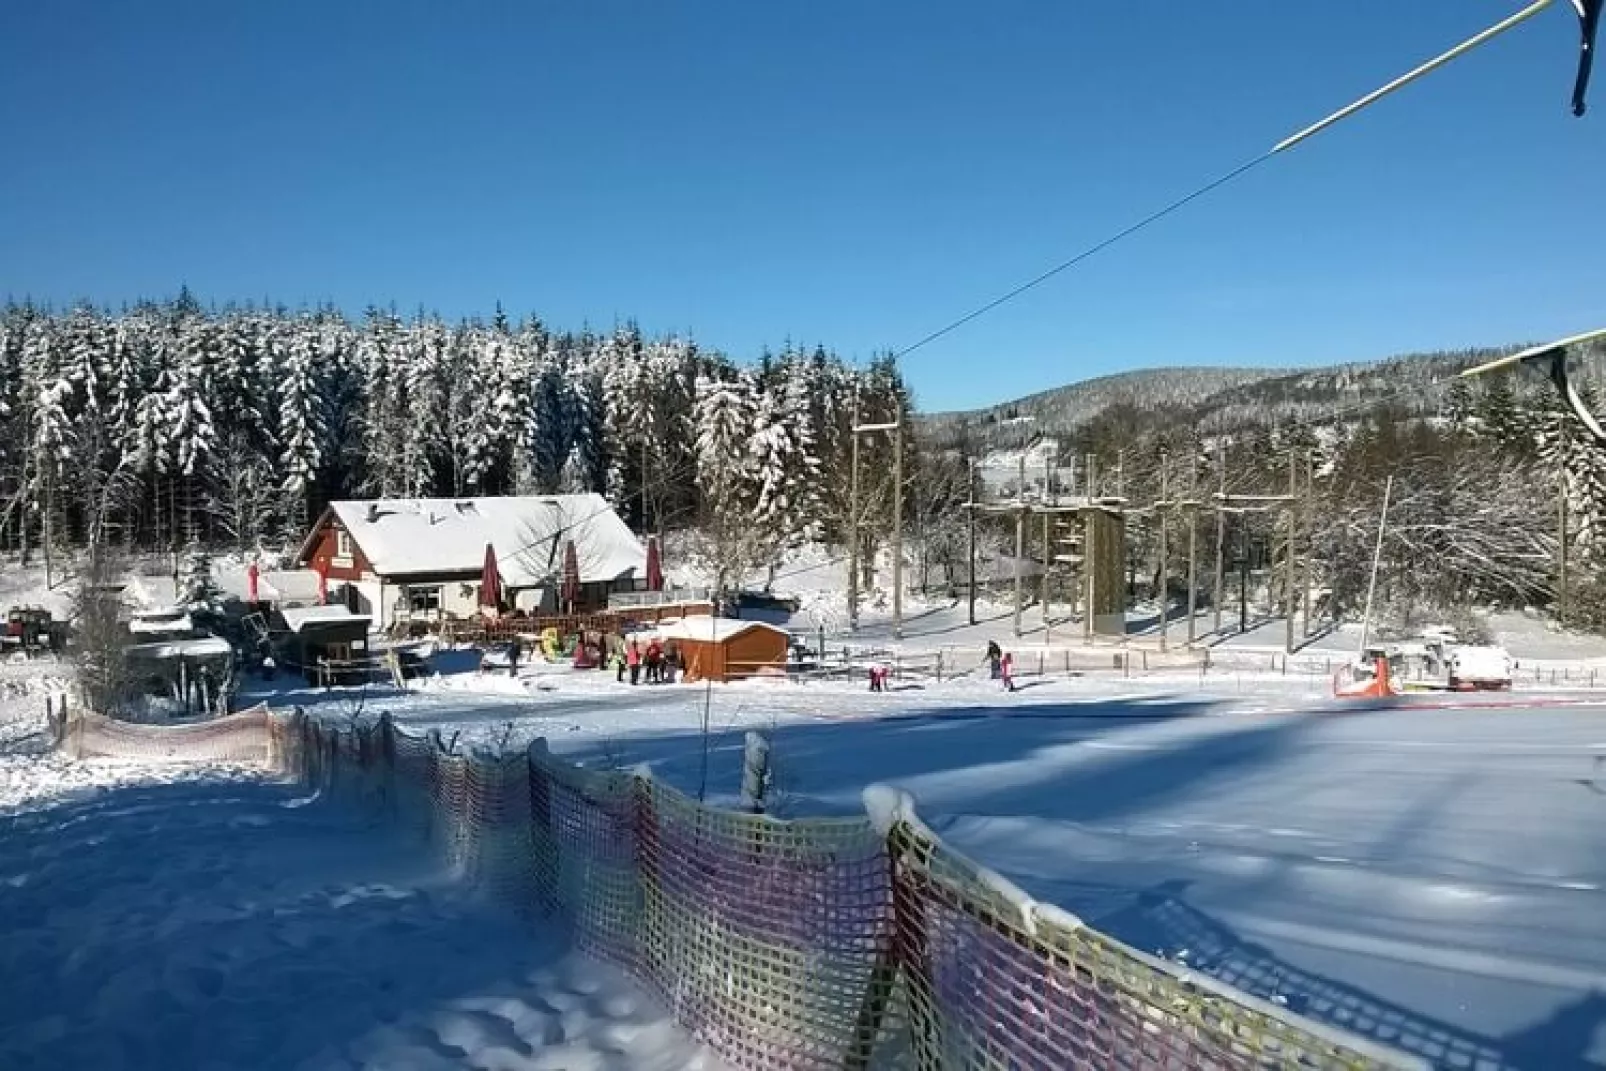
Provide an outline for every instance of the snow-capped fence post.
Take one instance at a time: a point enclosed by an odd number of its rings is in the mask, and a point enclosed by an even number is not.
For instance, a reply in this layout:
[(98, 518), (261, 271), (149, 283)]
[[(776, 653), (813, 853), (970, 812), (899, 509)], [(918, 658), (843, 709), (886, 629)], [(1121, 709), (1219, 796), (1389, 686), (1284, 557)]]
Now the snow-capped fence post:
[(935, 668), (935, 677), (937, 682), (941, 682), (943, 678), (943, 652), (940, 648), (936, 653)]
[(741, 791), (744, 807), (752, 813), (763, 814), (765, 807), (765, 797), (769, 783), (769, 768), (770, 742), (761, 732), (750, 731), (745, 734), (742, 784)]

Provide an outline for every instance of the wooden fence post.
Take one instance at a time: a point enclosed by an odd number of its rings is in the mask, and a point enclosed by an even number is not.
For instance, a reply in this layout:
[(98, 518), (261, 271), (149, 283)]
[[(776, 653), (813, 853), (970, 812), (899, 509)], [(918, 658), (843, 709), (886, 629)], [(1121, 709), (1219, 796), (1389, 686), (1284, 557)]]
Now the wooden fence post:
[(744, 805), (751, 813), (764, 814), (766, 793), (769, 783), (769, 769), (770, 741), (761, 732), (749, 731), (745, 734), (742, 783), (741, 790)]

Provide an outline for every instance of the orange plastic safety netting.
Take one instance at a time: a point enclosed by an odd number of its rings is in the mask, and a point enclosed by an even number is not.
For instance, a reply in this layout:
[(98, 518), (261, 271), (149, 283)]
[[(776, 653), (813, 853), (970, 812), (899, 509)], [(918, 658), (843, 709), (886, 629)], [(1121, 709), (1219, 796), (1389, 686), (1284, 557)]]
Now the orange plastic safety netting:
[(866, 818), (787, 821), (706, 806), (651, 778), (576, 769), (535, 750), (531, 762), (535, 829), (542, 840), (540, 885), (545, 899), (572, 919), (581, 946), (632, 969), (659, 993), (678, 1019), (737, 1068), (833, 1068), (866, 1063), (876, 1045), (890, 1043), (894, 981), (891, 887), (884, 843)]
[(885, 824), (893, 857), (899, 957), (906, 985), (911, 1045), (920, 1066), (998, 1071), (1207, 1069), (1217, 1071), (1306, 1068), (1350, 1071), (1421, 1066), (1415, 1060), (1308, 1021), (1228, 987), (1186, 973), (1089, 928), (1064, 912), (1032, 901), (1018, 889), (949, 848), (918, 820), (905, 796)]
[(385, 719), (374, 725), (331, 727), (299, 715), (271, 720), (274, 757), (282, 768), (338, 800), (365, 807), (415, 830), (456, 873), (501, 901), (564, 924), (578, 947), (630, 970), (660, 996), (677, 1020), (736, 1068), (774, 1069), (900, 1066), (976, 1069), (1120, 1068), (1228, 1071), (1277, 1068), (1362, 1069), (1421, 1066), (1410, 1059), (1320, 1026), (1220, 985), (1184, 974), (1030, 899), (946, 846), (918, 820), (906, 798), (883, 791), (867, 817), (788, 822), (704, 805), (651, 778), (626, 772), (586, 770), (555, 758), (539, 743), (527, 753), (451, 753), (435, 734), (409, 735)]
[(144, 724), (117, 720), (90, 713), (77, 714), (69, 720), (62, 747), (75, 758), (121, 758), (133, 760), (208, 763), (266, 764), (270, 759), (269, 712), (265, 704), (240, 713), (203, 722), (173, 725)]

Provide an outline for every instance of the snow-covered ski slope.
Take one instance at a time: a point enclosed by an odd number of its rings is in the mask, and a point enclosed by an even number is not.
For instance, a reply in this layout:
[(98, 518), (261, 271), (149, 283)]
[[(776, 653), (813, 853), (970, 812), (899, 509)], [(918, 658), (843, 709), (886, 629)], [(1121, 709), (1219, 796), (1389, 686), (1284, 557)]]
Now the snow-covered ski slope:
[[(865, 784), (884, 781), (913, 792), (926, 819), (954, 846), (1105, 931), (1308, 1015), (1453, 1067), (1570, 1068), (1606, 1066), (1606, 708), (1577, 693), (1474, 697), (1469, 704), (1366, 711), (1334, 704), (1308, 682), (1274, 674), (1225, 676), (1201, 692), (1196, 673), (1035, 681), (1011, 696), (986, 679), (910, 683), (881, 696), (858, 684), (747, 683), (713, 687), (616, 685), (610, 675), (533, 667), (520, 680), (465, 675), (428, 682), (409, 695), (373, 690), (359, 700), (368, 714), (390, 709), (403, 723), (493, 745), (546, 736), (555, 752), (591, 765), (646, 766), (678, 786), (723, 803), (737, 799), (743, 732), (757, 727), (772, 735), (776, 805), (783, 814), (855, 813)], [(298, 692), (283, 697), (344, 718), (360, 702), (353, 693)]]
[(328, 1069), (692, 1069), (718, 1066), (681, 1036), (665, 1013), (614, 970), (565, 952), (558, 941), (475, 899), (431, 864), (415, 839), (261, 778), (214, 776), (203, 770), (160, 771), (98, 762), (105, 783), (46, 798), (36, 792), (24, 809), (0, 818), (0, 1066), (10, 1069)]

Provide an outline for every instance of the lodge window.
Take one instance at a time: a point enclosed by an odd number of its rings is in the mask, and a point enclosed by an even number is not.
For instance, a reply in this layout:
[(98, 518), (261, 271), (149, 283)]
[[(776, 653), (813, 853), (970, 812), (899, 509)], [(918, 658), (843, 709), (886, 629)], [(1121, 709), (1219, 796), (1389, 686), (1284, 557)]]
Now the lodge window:
[(439, 613), (441, 606), (441, 590), (439, 586), (429, 586), (425, 587), (408, 587), (407, 592), (407, 604), (411, 613), (418, 614)]
[(336, 537), (335, 557), (339, 559), (351, 559), (353, 555), (351, 538), (349, 532), (342, 530), (337, 530)]

